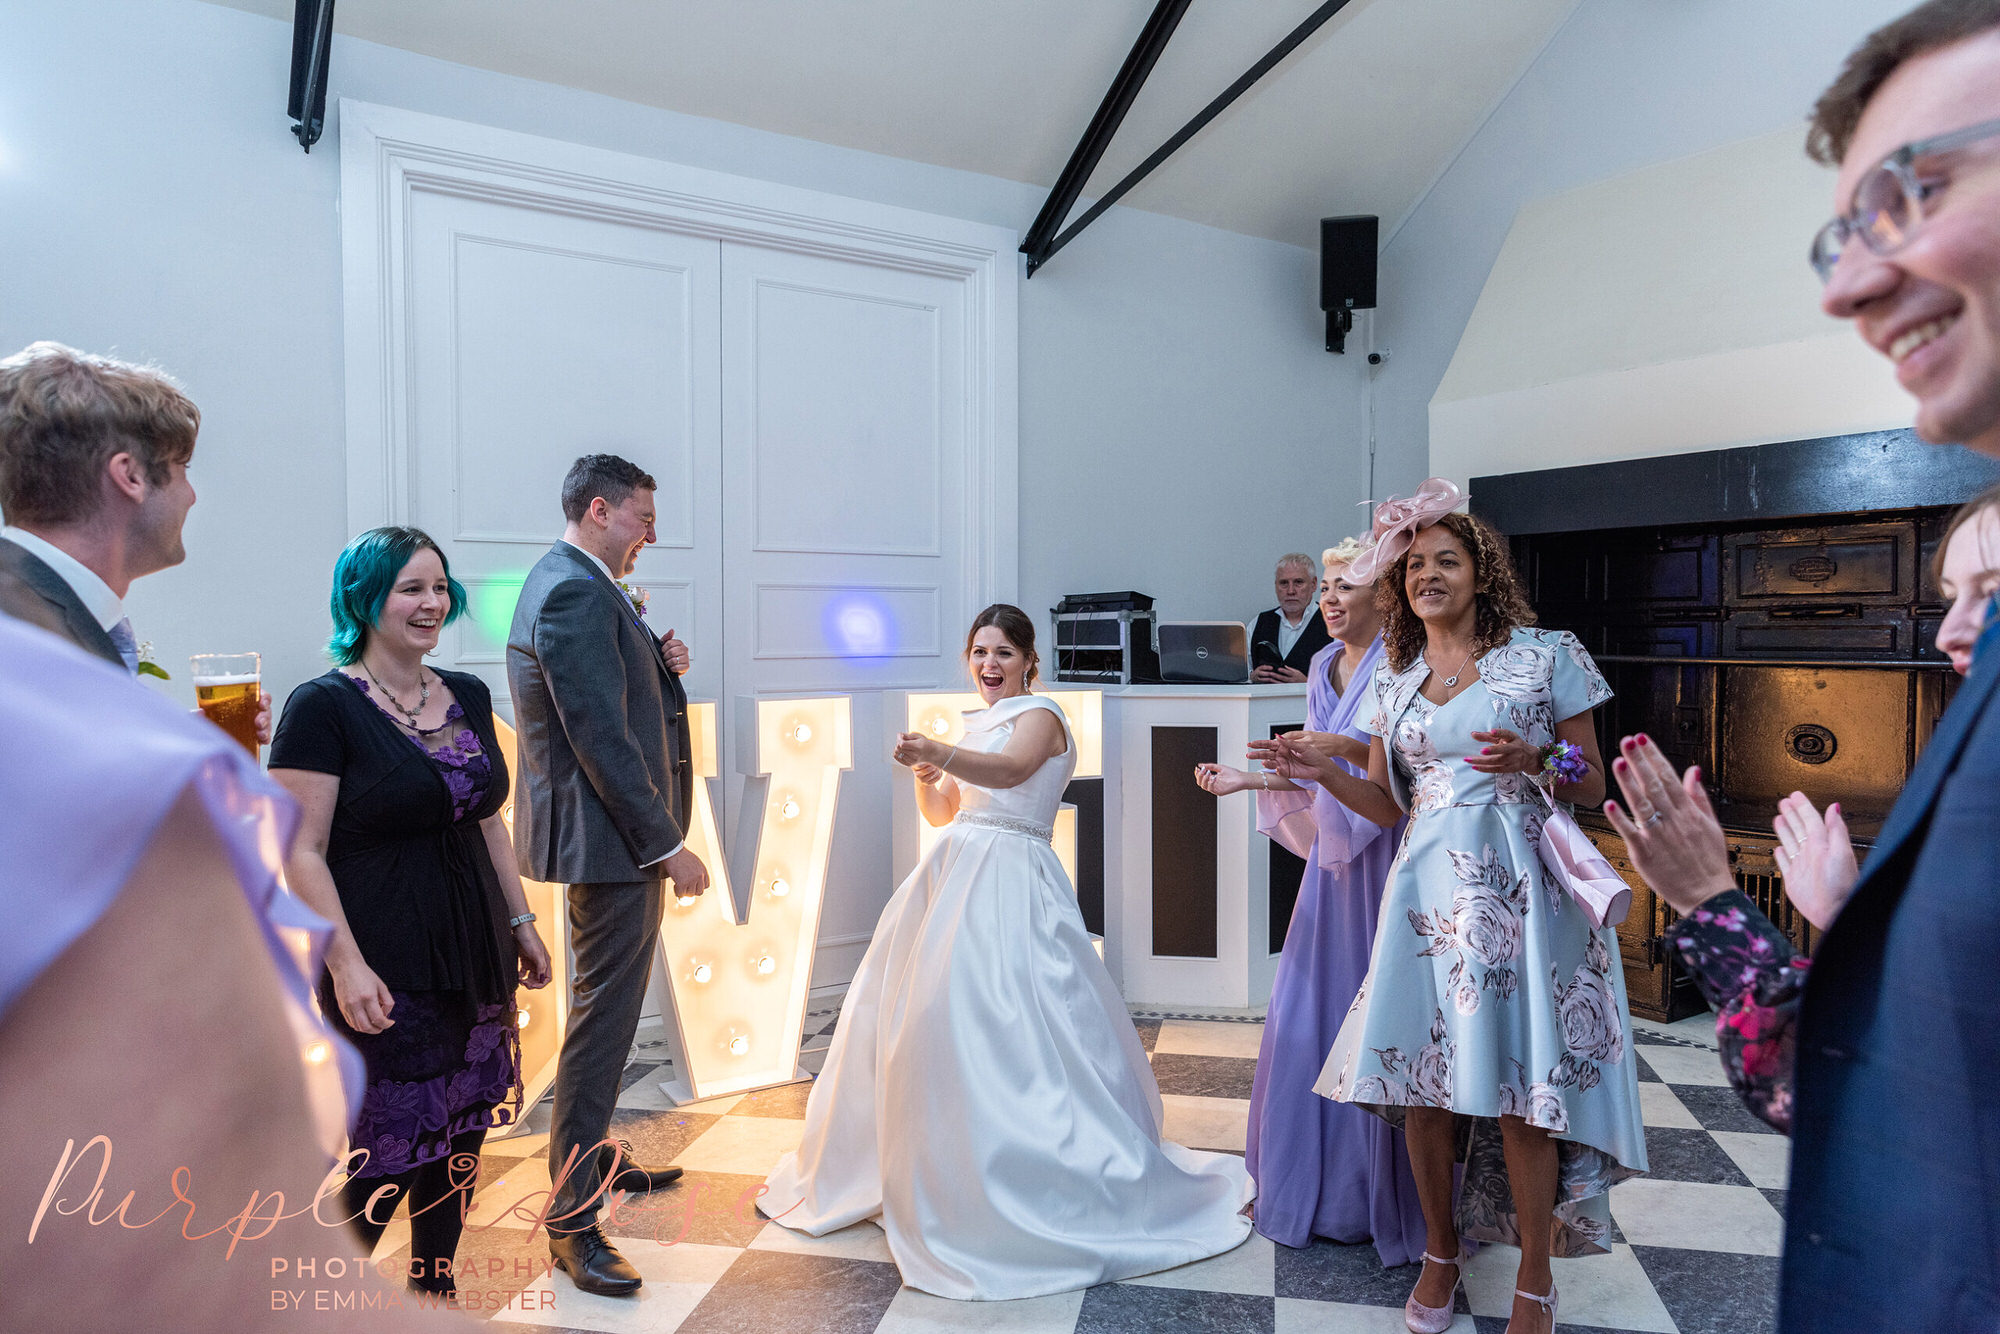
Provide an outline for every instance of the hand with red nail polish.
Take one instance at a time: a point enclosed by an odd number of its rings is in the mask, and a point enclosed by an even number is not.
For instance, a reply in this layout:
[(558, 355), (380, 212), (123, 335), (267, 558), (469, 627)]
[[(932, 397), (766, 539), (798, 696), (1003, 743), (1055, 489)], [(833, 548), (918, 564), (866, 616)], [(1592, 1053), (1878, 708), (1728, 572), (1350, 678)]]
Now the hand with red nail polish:
[(1611, 766), (1627, 803), (1606, 802), (1603, 813), (1624, 841), (1635, 868), (1658, 895), (1683, 915), (1716, 895), (1734, 889), (1726, 840), (1695, 768), (1677, 776), (1671, 763), (1644, 734), (1626, 738), (1621, 745), (1622, 754)]

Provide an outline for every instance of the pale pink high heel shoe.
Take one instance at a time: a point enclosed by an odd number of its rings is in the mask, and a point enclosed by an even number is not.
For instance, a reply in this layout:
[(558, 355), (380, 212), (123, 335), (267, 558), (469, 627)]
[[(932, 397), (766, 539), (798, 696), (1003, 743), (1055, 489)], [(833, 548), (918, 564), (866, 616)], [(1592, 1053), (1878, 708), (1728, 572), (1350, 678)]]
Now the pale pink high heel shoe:
[[(1529, 1300), (1539, 1305), (1549, 1315), (1552, 1330), (1559, 1300), (1559, 1291), (1552, 1282), (1549, 1292), (1545, 1295), (1537, 1295), (1518, 1288), (1515, 1291), (1515, 1295)], [(1513, 1328), (1511, 1318), (1508, 1328), (1510, 1334)]]
[(1453, 1266), (1457, 1273), (1451, 1292), (1444, 1306), (1430, 1307), (1418, 1301), (1413, 1290), (1405, 1305), (1406, 1326), (1414, 1334), (1443, 1334), (1454, 1321), (1452, 1302), (1463, 1279), (1463, 1264), (1468, 1255), (1462, 1244), (1457, 1259), (1442, 1259), (1425, 1252), (1422, 1257), (1425, 1262)]

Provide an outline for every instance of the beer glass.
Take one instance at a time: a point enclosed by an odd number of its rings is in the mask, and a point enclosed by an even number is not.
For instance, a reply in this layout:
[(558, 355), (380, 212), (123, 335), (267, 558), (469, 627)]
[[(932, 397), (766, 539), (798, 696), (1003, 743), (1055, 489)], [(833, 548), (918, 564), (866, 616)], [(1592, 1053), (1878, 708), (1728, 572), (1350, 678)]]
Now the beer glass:
[(255, 727), (259, 707), (261, 660), (258, 653), (195, 655), (191, 658), (191, 672), (200, 711), (256, 757), (260, 752)]

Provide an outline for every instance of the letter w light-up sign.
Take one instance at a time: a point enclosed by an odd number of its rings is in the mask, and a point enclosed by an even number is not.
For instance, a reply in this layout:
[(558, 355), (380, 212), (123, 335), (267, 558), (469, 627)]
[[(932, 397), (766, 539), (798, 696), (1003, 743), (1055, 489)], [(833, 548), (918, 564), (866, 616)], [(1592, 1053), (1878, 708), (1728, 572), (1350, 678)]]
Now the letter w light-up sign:
[(688, 844), (711, 872), (709, 892), (689, 899), (671, 898), (662, 916), (658, 962), (668, 981), (672, 1003), (668, 1034), (675, 1077), (659, 1087), (678, 1104), (805, 1079), (797, 1063), (821, 910), (841, 772), (852, 767), (850, 700), (842, 698), (745, 700), (739, 725), (743, 749), (745, 819), (738, 839), (756, 839), (744, 884), (733, 894), (709, 785), (718, 775), (715, 703), (690, 703), (689, 722), (696, 782)]

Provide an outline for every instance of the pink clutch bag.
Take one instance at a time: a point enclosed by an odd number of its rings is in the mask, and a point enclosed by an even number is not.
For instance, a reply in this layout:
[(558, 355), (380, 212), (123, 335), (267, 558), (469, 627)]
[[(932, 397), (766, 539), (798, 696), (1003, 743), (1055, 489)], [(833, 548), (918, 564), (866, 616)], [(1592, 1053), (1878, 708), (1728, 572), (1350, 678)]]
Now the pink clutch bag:
[(1595, 927), (1616, 926), (1628, 916), (1632, 897), (1630, 888), (1597, 849), (1572, 816), (1559, 806), (1538, 783), (1533, 786), (1550, 808), (1540, 838), (1539, 855), (1544, 865), (1559, 881)]

